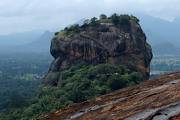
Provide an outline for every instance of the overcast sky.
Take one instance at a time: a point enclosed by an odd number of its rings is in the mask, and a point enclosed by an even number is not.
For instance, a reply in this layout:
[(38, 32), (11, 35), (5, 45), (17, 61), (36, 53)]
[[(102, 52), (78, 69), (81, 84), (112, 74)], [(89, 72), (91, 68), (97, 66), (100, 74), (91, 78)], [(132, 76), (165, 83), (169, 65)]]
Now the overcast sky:
[(93, 16), (97, 16), (102, 13), (105, 13), (109, 15), (115, 12), (118, 13), (142, 13), (166, 19), (172, 20), (176, 17), (180, 15), (180, 0), (0, 0), (0, 34), (6, 34), (20, 32), (43, 29), (41, 30), (49, 30), (53, 31), (61, 28), (69, 24), (76, 22), (81, 19)]

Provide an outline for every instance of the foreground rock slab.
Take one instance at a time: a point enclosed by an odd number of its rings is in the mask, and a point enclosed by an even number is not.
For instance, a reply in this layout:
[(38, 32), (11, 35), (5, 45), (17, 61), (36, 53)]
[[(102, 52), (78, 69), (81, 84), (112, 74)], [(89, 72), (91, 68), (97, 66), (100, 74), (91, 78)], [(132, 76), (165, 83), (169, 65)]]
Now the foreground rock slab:
[(49, 114), (39, 119), (40, 120), (180, 120), (180, 72), (175, 72), (177, 73), (166, 74), (152, 80), (149, 80), (139, 85), (126, 88), (106, 95), (98, 97), (92, 100), (70, 106), (65, 109), (60, 110)]

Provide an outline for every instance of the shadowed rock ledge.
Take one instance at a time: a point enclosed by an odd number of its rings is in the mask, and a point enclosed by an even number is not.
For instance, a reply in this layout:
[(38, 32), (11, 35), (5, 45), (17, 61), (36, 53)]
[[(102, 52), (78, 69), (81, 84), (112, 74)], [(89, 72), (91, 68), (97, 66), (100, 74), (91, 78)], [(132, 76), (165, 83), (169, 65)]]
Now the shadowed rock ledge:
[(40, 120), (179, 120), (180, 118), (180, 72), (175, 73), (166, 74), (152, 80), (146, 81), (139, 85), (130, 87), (117, 91), (113, 92), (113, 93), (98, 97), (96, 99), (73, 105), (66, 108), (49, 114), (39, 119)]

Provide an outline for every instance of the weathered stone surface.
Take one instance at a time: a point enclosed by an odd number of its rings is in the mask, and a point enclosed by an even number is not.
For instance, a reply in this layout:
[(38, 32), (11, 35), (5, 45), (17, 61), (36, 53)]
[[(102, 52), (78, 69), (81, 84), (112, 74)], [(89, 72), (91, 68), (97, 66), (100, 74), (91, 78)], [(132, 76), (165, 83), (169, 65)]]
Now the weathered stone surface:
[(73, 105), (59, 111), (53, 112), (39, 119), (42, 120), (180, 120), (180, 73), (172, 73), (170, 74), (163, 75), (155, 79), (147, 81), (139, 85), (126, 88), (112, 93), (104, 96), (98, 97), (96, 99)]
[[(52, 63), (49, 72), (45, 78), (44, 83), (52, 85), (57, 85), (60, 77), (58, 75), (52, 79), (51, 78), (53, 72), (57, 72), (61, 70), (66, 69), (72, 66), (75, 62), (79, 60), (85, 62), (89, 64), (97, 64), (104, 63), (117, 64), (121, 64), (127, 66), (131, 70), (140, 72), (144, 76), (144, 80), (149, 78), (150, 67), (149, 67), (152, 56), (152, 52), (151, 47), (146, 41), (146, 37), (140, 26), (136, 21), (130, 20), (130, 26), (128, 31), (120, 27), (110, 24), (101, 24), (94, 27), (89, 26), (84, 30), (82, 30), (78, 33), (73, 34), (68, 36), (55, 36), (52, 41), (51, 46), (51, 54), (55, 59)], [(102, 31), (105, 29), (106, 27), (106, 31)]]

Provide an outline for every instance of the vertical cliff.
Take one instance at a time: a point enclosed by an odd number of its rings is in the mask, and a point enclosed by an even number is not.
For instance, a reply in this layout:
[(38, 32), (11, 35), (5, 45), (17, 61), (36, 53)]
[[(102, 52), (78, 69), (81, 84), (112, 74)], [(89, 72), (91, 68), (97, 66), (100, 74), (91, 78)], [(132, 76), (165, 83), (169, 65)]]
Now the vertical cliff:
[[(61, 71), (69, 68), (76, 64), (80, 64), (81, 63), (95, 65), (105, 63), (116, 65), (122, 65), (126, 66), (130, 70), (139, 72), (143, 75), (144, 79), (148, 79), (150, 70), (150, 62), (152, 58), (152, 53), (151, 46), (147, 43), (145, 35), (139, 23), (138, 19), (133, 16), (122, 15), (120, 16), (116, 16), (104, 19), (97, 20), (92, 18), (90, 21), (86, 21), (83, 26), (74, 25), (69, 28), (65, 28), (62, 32), (56, 33), (56, 36), (52, 39), (51, 46), (51, 53), (54, 59), (51, 65), (48, 73), (45, 78), (44, 83), (50, 85), (57, 85), (60, 80), (61, 82)], [(118, 18), (116, 22), (116, 17)]]

